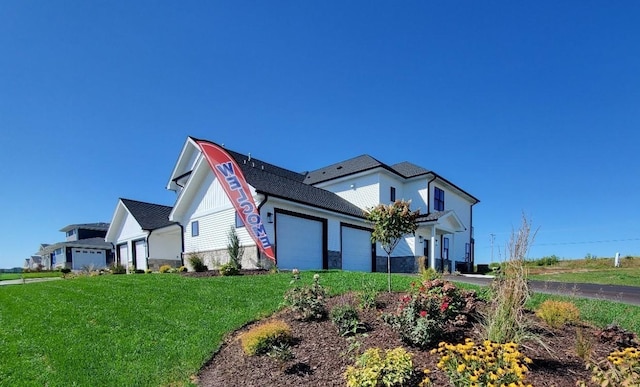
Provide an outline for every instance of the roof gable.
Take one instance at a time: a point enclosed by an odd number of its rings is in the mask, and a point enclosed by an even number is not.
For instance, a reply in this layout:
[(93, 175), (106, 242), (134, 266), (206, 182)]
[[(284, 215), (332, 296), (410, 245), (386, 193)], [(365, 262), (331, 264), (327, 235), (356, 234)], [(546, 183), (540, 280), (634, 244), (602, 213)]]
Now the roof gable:
[(390, 168), (376, 159), (368, 155), (360, 155), (360, 156), (330, 165), (307, 173), (304, 182), (312, 185), (357, 173), (376, 168), (381, 167), (388, 169)]

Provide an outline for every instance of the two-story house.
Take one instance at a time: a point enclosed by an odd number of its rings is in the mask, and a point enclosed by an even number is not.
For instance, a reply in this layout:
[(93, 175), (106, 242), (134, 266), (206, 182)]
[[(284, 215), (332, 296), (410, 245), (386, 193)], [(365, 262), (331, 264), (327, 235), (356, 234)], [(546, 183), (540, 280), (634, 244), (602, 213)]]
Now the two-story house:
[(54, 269), (67, 267), (73, 270), (79, 270), (92, 267), (96, 269), (106, 268), (113, 260), (113, 249), (110, 243), (105, 242), (104, 238), (109, 227), (109, 223), (89, 223), (87, 224), (74, 224), (66, 226), (60, 230), (65, 233), (66, 237), (65, 241), (52, 244), (41, 244), (40, 249), (37, 255), (41, 257), (41, 262), (44, 269)]
[[(479, 200), (436, 173), (407, 162), (391, 165), (384, 164), (367, 154), (307, 173), (297, 173), (233, 151), (226, 151), (239, 165), (248, 183), (262, 219), (266, 220), (264, 228), (274, 247), (277, 267), (284, 269), (336, 269), (366, 271), (386, 271), (386, 256), (381, 248), (371, 243), (371, 225), (366, 221), (365, 210), (381, 203), (387, 204), (400, 199), (411, 200), (413, 210), (420, 209), (419, 227), (415, 235), (407, 235), (393, 252), (390, 269), (395, 272), (413, 272), (417, 270), (417, 257), (426, 256), (431, 267), (453, 269), (451, 262), (458, 262), (472, 268), (473, 261), (472, 208)], [(233, 227), (245, 248), (243, 267), (255, 267), (269, 264), (245, 229), (229, 199), (204, 157), (195, 139), (188, 138), (179, 156), (167, 186), (178, 195), (168, 220), (182, 225), (185, 255), (199, 253), (211, 268), (227, 261), (226, 249), (229, 230)]]

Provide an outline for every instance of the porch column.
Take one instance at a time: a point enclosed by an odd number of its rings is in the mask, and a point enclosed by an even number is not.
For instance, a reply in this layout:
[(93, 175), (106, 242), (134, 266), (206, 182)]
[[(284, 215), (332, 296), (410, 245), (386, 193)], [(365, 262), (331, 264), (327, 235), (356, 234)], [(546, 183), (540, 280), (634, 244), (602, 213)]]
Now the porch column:
[(436, 266), (435, 261), (435, 256), (436, 248), (435, 250), (436, 242), (436, 232), (435, 225), (432, 227), (430, 247), (430, 267), (435, 270)]

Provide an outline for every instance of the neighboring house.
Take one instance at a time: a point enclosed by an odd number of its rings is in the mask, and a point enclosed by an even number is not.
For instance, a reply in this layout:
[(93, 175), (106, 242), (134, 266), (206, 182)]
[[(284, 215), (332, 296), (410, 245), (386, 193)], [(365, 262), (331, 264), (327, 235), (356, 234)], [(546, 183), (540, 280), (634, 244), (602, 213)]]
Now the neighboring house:
[(24, 269), (35, 270), (44, 269), (44, 267), (42, 264), (42, 257), (37, 255), (35, 255), (28, 258), (26, 259), (24, 264), (23, 267)]
[[(395, 272), (413, 272), (417, 270), (417, 257), (427, 256), (431, 267), (454, 269), (452, 262), (458, 262), (467, 267), (472, 267), (473, 261), (472, 208), (479, 200), (457, 186), (433, 172), (407, 162), (387, 166), (367, 154), (307, 173), (298, 173), (228, 150), (227, 151), (239, 165), (249, 185), (275, 252), (277, 267), (284, 269), (338, 269), (360, 271), (386, 271), (386, 256), (383, 250), (371, 244), (371, 225), (366, 220), (364, 210), (381, 203), (387, 204), (400, 199), (411, 199), (413, 210), (420, 209), (419, 227), (415, 235), (407, 235), (393, 252), (391, 270)], [(239, 220), (235, 210), (192, 137), (188, 138), (180, 154), (166, 188), (176, 192), (177, 199), (168, 219), (183, 226), (184, 255), (199, 253), (210, 267), (229, 261), (226, 251), (229, 229), (233, 226), (246, 250), (242, 261), (244, 268), (268, 265)]]
[(65, 227), (60, 230), (66, 234), (66, 241), (53, 244), (41, 244), (40, 249), (37, 255), (41, 257), (43, 267), (46, 269), (54, 269), (66, 267), (75, 270), (80, 270), (86, 268), (102, 269), (109, 265), (113, 260), (113, 252), (111, 244), (104, 241), (104, 237), (109, 227), (109, 223), (89, 223), (85, 224), (73, 224)]
[(182, 238), (182, 227), (174, 221), (169, 221), (169, 217), (172, 207), (121, 198), (118, 202), (109, 228), (104, 241), (111, 243), (115, 247), (116, 261), (124, 266), (144, 270), (148, 269), (157, 270), (163, 265), (168, 264), (174, 267), (181, 266)]

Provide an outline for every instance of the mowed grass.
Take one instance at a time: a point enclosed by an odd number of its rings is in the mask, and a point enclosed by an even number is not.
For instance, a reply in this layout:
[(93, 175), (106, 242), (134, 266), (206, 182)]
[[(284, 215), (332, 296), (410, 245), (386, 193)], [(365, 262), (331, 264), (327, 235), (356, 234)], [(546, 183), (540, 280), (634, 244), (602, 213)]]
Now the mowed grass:
[(556, 265), (540, 267), (529, 267), (530, 274), (529, 278), (533, 280), (584, 283), (607, 284), (633, 286), (640, 286), (640, 258), (620, 258), (621, 267), (615, 268), (613, 258), (602, 258), (578, 260), (571, 260), (561, 261)]
[[(270, 315), (280, 307), (283, 294), (290, 286), (291, 274), (283, 273), (274, 275), (230, 277), (188, 278), (175, 274), (113, 275), (0, 287), (0, 386), (6, 386), (95, 386), (99, 385), (146, 386), (178, 386), (190, 384), (190, 379), (220, 346), (225, 336), (249, 322)], [(596, 300), (571, 299), (580, 308), (583, 319), (600, 326), (615, 322), (627, 329), (640, 333), (640, 307)], [(320, 273), (322, 283), (334, 295), (369, 286), (386, 292), (387, 278), (385, 273), (360, 273), (329, 271)], [(406, 291), (417, 276), (393, 275), (393, 291)], [(561, 297), (535, 294), (529, 306), (533, 309), (545, 299)], [(314, 272), (302, 272), (302, 282), (309, 284)], [(460, 283), (460, 287), (480, 289), (479, 287)]]
[[(133, 275), (113, 275), (0, 287), (0, 386), (69, 386), (124, 385), (131, 386), (185, 385), (221, 344), (225, 335), (251, 321), (270, 315), (280, 307), (283, 293), (290, 287), (291, 275), (284, 273), (275, 275), (199, 278), (188, 278), (173, 274)], [(321, 283), (329, 288), (332, 295), (358, 289), (367, 283), (379, 290), (386, 290), (386, 275), (336, 272), (321, 272)], [(392, 287), (396, 290), (406, 290), (415, 277), (394, 275)], [(302, 274), (303, 282), (311, 283), (312, 271)]]
[(61, 272), (54, 271), (52, 272), (42, 272), (20, 273), (0, 273), (0, 281), (6, 280), (10, 280), (26, 278), (38, 278), (59, 277), (63, 277)]

